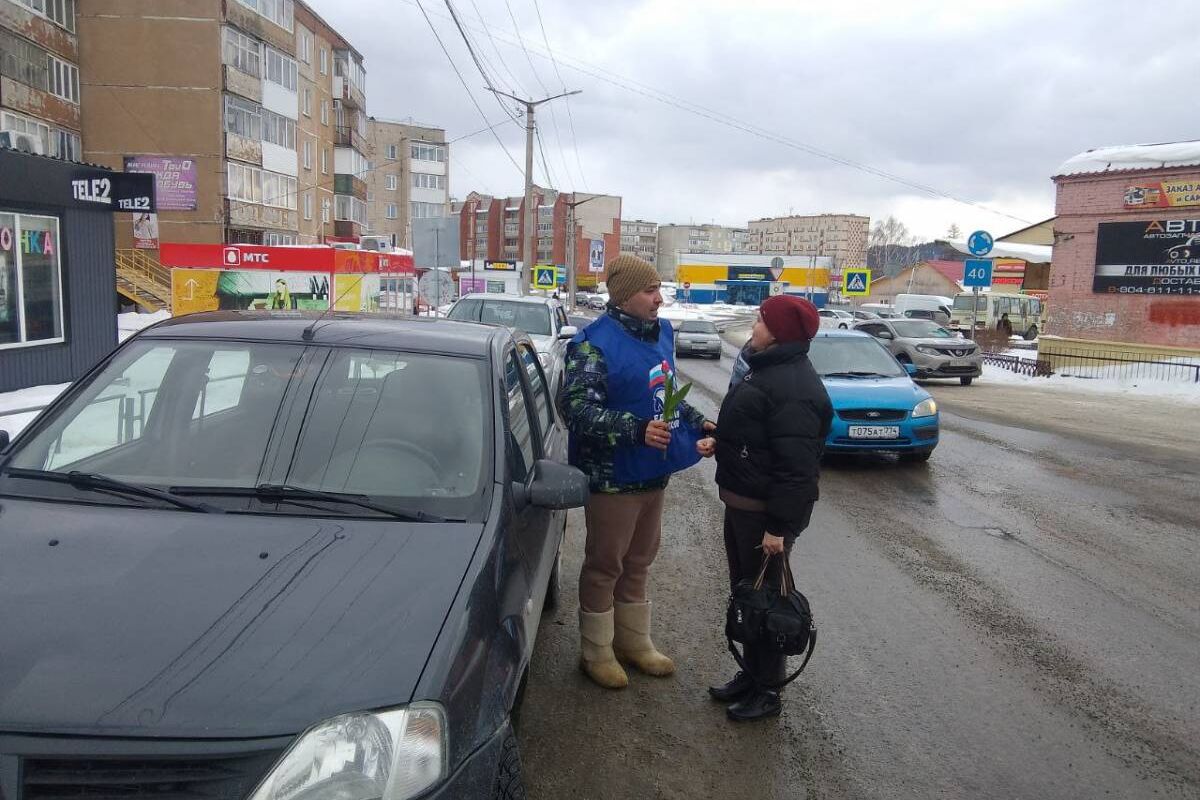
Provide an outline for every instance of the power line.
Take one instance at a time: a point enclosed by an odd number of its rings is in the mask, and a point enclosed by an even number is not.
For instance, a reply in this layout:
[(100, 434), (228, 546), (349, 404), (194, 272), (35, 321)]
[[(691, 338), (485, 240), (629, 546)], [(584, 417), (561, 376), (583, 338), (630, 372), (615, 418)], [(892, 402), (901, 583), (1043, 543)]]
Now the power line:
[[(464, 42), (471, 57), (484, 80), (487, 89), (494, 92), (496, 87), (488, 69), (484, 65), (484, 61), (477, 52), (470, 37), (459, 20), (457, 12), (450, 0), (444, 0), (446, 6), (450, 13), (453, 22)], [(493, 94), (504, 113), (515, 120), (516, 118), (512, 111), (501, 101), (499, 97)]]
[(483, 25), (485, 33), (502, 66), (512, 82), (511, 89), (525, 95), (531, 95), (526, 91), (514, 72), (509, 66), (495, 40), (491, 33), (490, 27), (484, 22), (482, 13), (476, 0), (470, 0), (478, 18)]
[[(486, 124), (489, 124), (487, 118), (464, 78), (447, 49), (420, 0), (415, 0), (417, 6), (421, 11), (426, 20), (440, 47), (447, 58), (480, 116)], [(494, 129), (491, 127), (491, 132), (505, 154), (517, 170), (523, 174), (523, 170), (504, 144)]]
[(548, 188), (555, 189), (558, 182), (552, 175), (550, 169), (544, 150), (543, 143), (543, 139), (540, 130), (535, 130), (535, 134), (545, 176), (548, 184)]
[[(519, 44), (524, 54), (535, 79), (546, 95), (552, 94), (550, 88), (545, 84), (533, 63), (529, 51), (521, 34), (519, 25), (512, 8), (510, 0), (504, 0), (507, 9)], [(551, 105), (550, 110), (551, 120), (559, 150), (560, 157), (569, 182), (573, 183), (563, 152), (562, 142), (556, 115)], [(565, 91), (565, 84), (562, 89)]]
[[(532, 0), (534, 5), (546, 50), (550, 56), (553, 67), (561, 86), (565, 91), (565, 83), (563, 79), (549, 42), (540, 7), (539, 0)], [(569, 121), (571, 137), (577, 166), (581, 181), (581, 186), (586, 190), (586, 179), (583, 171), (570, 101), (568, 96), (565, 101)]]
[[(564, 65), (576, 71), (655, 101), (701, 117), (717, 123), (853, 169), (867, 173), (921, 192), (977, 208), (992, 214), (1009, 218), (1027, 224), (1031, 221), (933, 187), (918, 183), (870, 165), (830, 153), (812, 145), (785, 137), (762, 128), (742, 123), (722, 112), (678, 98), (648, 85), (581, 60), (558, 53), (557, 57)], [(553, 55), (540, 52), (535, 48), (533, 52), (546, 59), (552, 59)], [(514, 43), (500, 31), (496, 31), (495, 37)], [(403, 0), (411, 4), (420, 0)]]

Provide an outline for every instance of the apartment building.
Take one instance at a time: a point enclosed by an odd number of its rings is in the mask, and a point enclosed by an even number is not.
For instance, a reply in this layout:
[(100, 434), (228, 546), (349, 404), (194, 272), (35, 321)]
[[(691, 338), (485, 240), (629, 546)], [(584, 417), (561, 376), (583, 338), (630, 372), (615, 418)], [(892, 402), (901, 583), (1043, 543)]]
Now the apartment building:
[(657, 233), (657, 256), (655, 263), (661, 277), (668, 281), (675, 281), (679, 263), (678, 253), (736, 254), (748, 252), (748, 229), (709, 224), (701, 225), (659, 225)]
[(862, 266), (866, 264), (867, 244), (870, 221), (866, 216), (846, 214), (822, 214), (817, 215), (764, 218), (749, 223), (749, 251), (758, 254), (796, 255), (805, 256), (830, 256), (834, 267), (830, 280), (839, 280), (843, 267)]
[[(172, 242), (281, 245), (357, 239), (366, 229), (366, 154), (365, 71), (360, 54), (301, 0), (188, 0), (185, 13), (161, 0), (88, 0), (88, 15), (80, 17), (84, 158), (125, 171), (154, 172), (159, 186), (158, 240)], [(135, 238), (131, 225), (117, 222), (117, 248), (158, 246)]]
[(82, 158), (79, 54), (75, 0), (0, 0), (0, 145), (70, 160)]
[(446, 217), (449, 209), (448, 147), (444, 129), (407, 122), (398, 122), (370, 117), (368, 121), (368, 146), (371, 170), (366, 177), (368, 195), (368, 225), (371, 235), (392, 236), (395, 245), (409, 249), (413, 247), (412, 220)]
[[(535, 263), (565, 266), (574, 263), (577, 285), (590, 288), (603, 278), (603, 266), (620, 251), (621, 229), (621, 197), (587, 193), (561, 193), (551, 189), (533, 187), (536, 210)], [(460, 255), (463, 260), (481, 261), (518, 261), (527, 264), (524, 254), (524, 196), (498, 198), (471, 191), (458, 209), (460, 232)]]
[(641, 220), (621, 220), (621, 237), (620, 250), (621, 254), (634, 255), (654, 265), (657, 259), (658, 224)]

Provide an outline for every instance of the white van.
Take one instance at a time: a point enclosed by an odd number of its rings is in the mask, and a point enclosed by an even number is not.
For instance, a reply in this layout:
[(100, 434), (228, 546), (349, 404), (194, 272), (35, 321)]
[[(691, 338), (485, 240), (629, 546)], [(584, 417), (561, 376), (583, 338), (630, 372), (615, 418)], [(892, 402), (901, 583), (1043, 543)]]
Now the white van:
[(918, 316), (946, 325), (950, 322), (953, 300), (949, 297), (929, 295), (911, 294), (898, 294), (895, 299), (894, 308), (897, 316), (904, 317), (915, 316), (908, 313), (913, 311), (928, 312)]

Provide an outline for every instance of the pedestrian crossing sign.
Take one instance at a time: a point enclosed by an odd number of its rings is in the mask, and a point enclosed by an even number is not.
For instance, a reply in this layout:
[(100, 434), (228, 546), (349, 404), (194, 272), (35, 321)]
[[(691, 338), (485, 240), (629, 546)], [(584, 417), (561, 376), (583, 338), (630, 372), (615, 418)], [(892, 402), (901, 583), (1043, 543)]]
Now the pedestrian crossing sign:
[(871, 277), (871, 272), (867, 269), (851, 269), (844, 273), (842, 293), (849, 296), (865, 296), (870, 293)]
[(555, 266), (539, 265), (535, 267), (534, 286), (540, 289), (552, 289), (556, 287), (557, 283), (557, 271)]

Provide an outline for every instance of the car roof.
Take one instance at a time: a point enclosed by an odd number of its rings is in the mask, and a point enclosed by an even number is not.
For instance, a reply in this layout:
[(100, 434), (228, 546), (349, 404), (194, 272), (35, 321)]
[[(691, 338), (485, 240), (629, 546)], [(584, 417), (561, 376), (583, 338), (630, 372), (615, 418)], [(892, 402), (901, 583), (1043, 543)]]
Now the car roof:
[(459, 298), (459, 300), (477, 299), (490, 300), (503, 300), (507, 302), (512, 302), (534, 304), (541, 304), (560, 305), (561, 302), (551, 297), (545, 297), (533, 295), (522, 296), (518, 295), (491, 293), (469, 293)]
[(853, 329), (837, 329), (835, 330), (820, 330), (815, 338), (874, 338), (864, 331)]
[(313, 326), (312, 345), (346, 345), (444, 353), (482, 358), (488, 354), (496, 337), (509, 337), (508, 329), (441, 318), (416, 317), (375, 313), (258, 311), (220, 311), (192, 314), (168, 319), (142, 331), (138, 338), (234, 339), (304, 344), (303, 332)]

